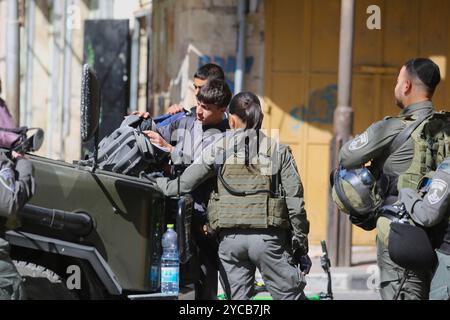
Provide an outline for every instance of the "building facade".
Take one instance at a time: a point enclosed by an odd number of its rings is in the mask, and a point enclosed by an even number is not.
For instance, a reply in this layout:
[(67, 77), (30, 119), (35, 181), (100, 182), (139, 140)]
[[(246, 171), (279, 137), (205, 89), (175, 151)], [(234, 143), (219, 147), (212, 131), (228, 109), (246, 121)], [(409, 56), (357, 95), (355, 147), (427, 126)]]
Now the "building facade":
[[(30, 0), (21, 2), (21, 80), (20, 123), (44, 128), (47, 140), (39, 154), (69, 161), (80, 158), (79, 108), (80, 100), (80, 77), (83, 60), (84, 19), (129, 19), (131, 51), (130, 57), (130, 103), (126, 106), (128, 111), (148, 109), (153, 115), (162, 114), (171, 103), (194, 104), (192, 77), (198, 67), (211, 61), (224, 67), (228, 83), (234, 88), (238, 56), (237, 49), (239, 24), (237, 10), (239, 0), (155, 0), (151, 1), (101, 0)], [(330, 149), (333, 136), (333, 113), (336, 106), (339, 50), (340, 0), (248, 0), (245, 20), (244, 89), (255, 93), (263, 100), (265, 116), (264, 128), (279, 130), (280, 142), (291, 145), (305, 188), (306, 207), (311, 224), (311, 242), (316, 243), (326, 238), (329, 200)], [(399, 67), (409, 58), (420, 56), (432, 58), (441, 68), (443, 81), (437, 89), (434, 101), (438, 109), (450, 110), (450, 85), (447, 79), (450, 50), (449, 2), (445, 0), (356, 0), (355, 14), (352, 101), (354, 113), (353, 134), (361, 133), (370, 123), (399, 112), (394, 103), (393, 92)], [(5, 40), (7, 0), (0, 0), (0, 77), (5, 80)], [(363, 245), (374, 244), (374, 233), (353, 228), (353, 243)]]

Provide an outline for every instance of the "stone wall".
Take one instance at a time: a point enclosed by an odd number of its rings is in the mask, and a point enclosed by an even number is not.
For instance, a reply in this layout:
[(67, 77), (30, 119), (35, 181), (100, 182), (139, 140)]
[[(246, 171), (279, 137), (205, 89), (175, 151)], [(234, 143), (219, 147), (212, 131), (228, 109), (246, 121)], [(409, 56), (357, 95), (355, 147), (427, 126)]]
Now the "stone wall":
[[(234, 73), (236, 62), (236, 50), (238, 26), (237, 21), (237, 0), (216, 1), (212, 0), (188, 0), (184, 1), (170, 0), (160, 0), (154, 2), (153, 19), (153, 77), (152, 85), (154, 114), (162, 113), (170, 104), (182, 102), (186, 107), (194, 104), (192, 77), (199, 66), (211, 62), (221, 65), (226, 73), (227, 81), (233, 91), (234, 85)], [(244, 89), (262, 95), (263, 91), (264, 45), (264, 1), (251, 1), (251, 9), (247, 17), (246, 48), (246, 68)]]
[[(22, 28), (21, 35), (21, 83), (22, 96), (21, 103), (21, 123), (43, 128), (46, 134), (46, 140), (38, 154), (56, 159), (62, 159), (70, 162), (80, 157), (80, 78), (83, 59), (83, 49), (84, 19), (100, 17), (99, 1), (73, 0), (72, 10), (63, 17), (59, 27), (52, 26), (52, 9), (47, 0), (36, 0), (35, 27), (31, 61), (27, 61), (25, 51), (27, 27)], [(154, 114), (162, 114), (170, 104), (181, 102), (187, 106), (194, 105), (192, 76), (200, 65), (210, 62), (217, 63), (224, 68), (230, 87), (234, 88), (234, 73), (236, 61), (237, 27), (237, 0), (155, 0), (153, 4), (153, 17), (150, 53), (146, 49), (146, 37), (141, 36), (141, 67), (140, 72), (138, 110), (144, 110), (146, 106), (147, 82), (146, 54), (150, 54), (151, 58), (149, 92)], [(251, 0), (250, 11), (247, 17), (245, 89), (263, 95), (264, 44), (264, 0)], [(69, 115), (65, 114), (62, 105), (64, 69), (64, 25), (69, 17), (73, 21), (71, 49), (72, 54), (71, 62)], [(152, 0), (114, 0), (113, 18), (128, 18), (132, 28), (134, 20), (134, 11), (150, 7)], [(5, 54), (6, 0), (0, 0), (0, 77), (5, 80)], [(28, 107), (26, 108), (25, 87), (27, 63), (31, 63), (32, 76)], [(60, 50), (55, 63), (54, 36), (59, 37)], [(64, 128), (62, 123), (65, 116), (69, 119), (69, 125)], [(57, 85), (51, 81), (57, 72)], [(52, 103), (53, 99), (57, 99), (57, 103)]]
[[(7, 14), (6, 11), (6, 1), (4, 0), (0, 0), (0, 79), (2, 79), (3, 86), (4, 86), (5, 76), (5, 72), (6, 64), (5, 66), (6, 35), (5, 36), (6, 28), (6, 18)], [(0, 95), (3, 98), (5, 98), (5, 93), (3, 88), (3, 92)]]

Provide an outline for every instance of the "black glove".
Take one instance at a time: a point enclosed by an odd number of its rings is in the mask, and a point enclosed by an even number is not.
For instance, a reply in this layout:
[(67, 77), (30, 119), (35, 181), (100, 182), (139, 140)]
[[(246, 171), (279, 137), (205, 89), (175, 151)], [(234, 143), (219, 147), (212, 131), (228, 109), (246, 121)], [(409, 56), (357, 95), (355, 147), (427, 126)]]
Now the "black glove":
[(304, 255), (299, 258), (299, 263), (300, 269), (305, 275), (308, 274), (312, 266), (312, 262), (309, 256), (308, 255)]
[(375, 215), (369, 215), (369, 217), (364, 218), (356, 216), (357, 215), (350, 215), (349, 218), (352, 224), (353, 224), (367, 231), (370, 231), (376, 228), (376, 222), (377, 220)]
[(291, 248), (292, 252), (295, 257), (299, 257), (307, 254), (308, 252), (308, 241), (307, 237), (299, 236), (292, 236), (291, 243)]

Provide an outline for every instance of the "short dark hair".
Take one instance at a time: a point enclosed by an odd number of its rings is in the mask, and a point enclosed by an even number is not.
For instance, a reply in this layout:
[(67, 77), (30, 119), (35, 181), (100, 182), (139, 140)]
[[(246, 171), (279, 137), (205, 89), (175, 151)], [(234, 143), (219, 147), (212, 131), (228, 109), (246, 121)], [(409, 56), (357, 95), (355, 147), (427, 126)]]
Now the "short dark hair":
[(405, 65), (406, 70), (410, 77), (418, 79), (422, 83), (426, 90), (429, 95), (433, 95), (437, 86), (440, 82), (441, 79), (439, 66), (431, 60), (427, 58), (415, 58), (406, 62)]
[(195, 74), (194, 77), (203, 80), (209, 80), (216, 79), (225, 80), (225, 77), (223, 69), (219, 66), (215, 64), (211, 63), (209, 63), (200, 67)]
[(253, 93), (249, 92), (241, 92), (233, 97), (230, 103), (228, 111), (231, 114), (235, 114), (242, 120), (246, 123), (246, 129), (261, 129), (262, 124), (264, 116), (262, 110), (260, 101), (257, 96)]
[(216, 105), (220, 107), (227, 107), (230, 102), (232, 95), (230, 88), (224, 80), (216, 79), (207, 81), (206, 85), (202, 86), (197, 95), (198, 100), (202, 103)]

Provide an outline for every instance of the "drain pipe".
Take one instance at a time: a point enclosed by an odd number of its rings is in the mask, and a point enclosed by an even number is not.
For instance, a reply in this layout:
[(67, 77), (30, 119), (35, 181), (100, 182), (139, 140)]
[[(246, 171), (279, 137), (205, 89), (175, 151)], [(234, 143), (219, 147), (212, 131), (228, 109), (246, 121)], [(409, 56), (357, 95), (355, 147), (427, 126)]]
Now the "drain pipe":
[(238, 20), (238, 32), (237, 51), (236, 66), (234, 84), (234, 94), (244, 91), (245, 62), (245, 57), (246, 53), (245, 46), (246, 24), (246, 14), (248, 6), (248, 0), (238, 0), (237, 14)]
[(62, 110), (59, 109), (60, 101), (60, 90), (61, 60), (62, 54), (61, 41), (62, 25), (61, 25), (63, 10), (63, 5), (62, 1), (53, 0), (52, 25), (52, 30), (51, 34), (52, 38), (52, 45), (53, 49), (52, 56), (51, 87), (51, 99), (49, 104), (48, 117), (48, 137), (47, 141), (48, 151), (48, 156), (53, 158), (56, 154), (55, 146), (53, 140), (55, 136), (59, 138), (58, 133), (61, 128), (61, 121), (60, 114)]
[(26, 20), (27, 26), (26, 63), (26, 72), (25, 95), (25, 107), (24, 118), (21, 122), (30, 127), (32, 124), (32, 114), (33, 80), (33, 54), (35, 31), (35, 0), (28, 1), (27, 11), (27, 15)]
[(6, 91), (6, 101), (16, 124), (20, 123), (20, 63), (20, 40), (18, 12), (18, 0), (8, 0), (7, 5), (6, 41), (6, 79), (5, 83)]
[[(355, 0), (341, 0), (341, 7), (340, 45), (339, 54), (338, 88), (337, 105), (334, 115), (334, 137), (331, 164), (332, 169), (339, 167), (339, 152), (342, 146), (349, 140), (352, 133), (353, 123), (353, 110), (351, 106), (352, 73), (353, 55), (354, 28), (355, 6)], [(332, 247), (332, 264), (338, 266), (350, 266), (351, 262), (352, 230), (352, 226), (347, 215), (341, 214), (334, 204), (329, 213), (329, 238), (328, 242)], [(331, 204), (331, 197), (329, 201)]]
[(140, 32), (141, 26), (139, 17), (135, 17), (134, 23), (134, 27), (132, 36), (131, 53), (130, 91), (129, 108), (129, 112), (136, 111), (138, 108), (139, 83), (139, 71), (140, 49)]
[(75, 1), (71, 0), (65, 2), (65, 15), (66, 19), (64, 19), (64, 53), (63, 60), (64, 58), (63, 85), (63, 95), (62, 124), (61, 137), (60, 139), (61, 143), (60, 158), (65, 160), (65, 140), (69, 134), (70, 130), (70, 117), (71, 95), (71, 84), (72, 70), (71, 66), (72, 62), (72, 26), (67, 24), (68, 18), (67, 20), (68, 11), (69, 7), (73, 5)]

